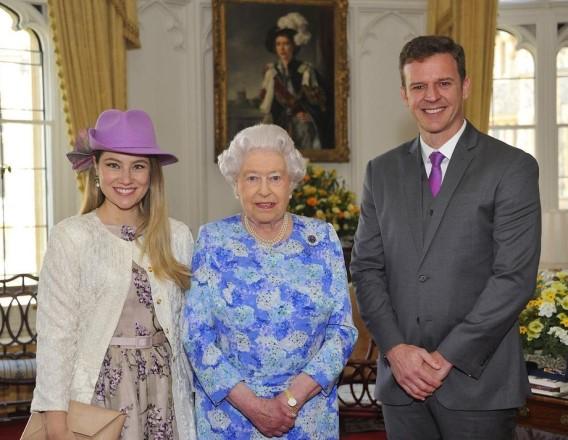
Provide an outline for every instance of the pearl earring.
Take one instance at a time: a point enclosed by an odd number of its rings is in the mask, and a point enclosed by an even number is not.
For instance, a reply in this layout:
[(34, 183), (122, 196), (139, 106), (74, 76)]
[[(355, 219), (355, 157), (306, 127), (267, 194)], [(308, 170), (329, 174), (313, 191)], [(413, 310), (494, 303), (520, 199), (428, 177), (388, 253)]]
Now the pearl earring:
[(96, 188), (100, 188), (100, 183), (98, 175), (95, 175), (95, 180), (94, 178)]

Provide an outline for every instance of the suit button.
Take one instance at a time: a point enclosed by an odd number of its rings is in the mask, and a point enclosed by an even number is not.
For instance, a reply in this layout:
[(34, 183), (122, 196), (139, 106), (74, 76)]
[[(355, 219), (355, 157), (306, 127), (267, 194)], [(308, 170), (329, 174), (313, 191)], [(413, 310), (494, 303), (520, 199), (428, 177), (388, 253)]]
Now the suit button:
[(420, 317), (417, 317), (416, 320), (416, 321), (419, 325), (420, 321)]
[(157, 304), (161, 304), (162, 301), (161, 298), (158, 298), (156, 302)]
[(419, 282), (423, 283), (424, 282), (428, 280), (428, 276), (424, 275), (420, 275), (418, 278)]

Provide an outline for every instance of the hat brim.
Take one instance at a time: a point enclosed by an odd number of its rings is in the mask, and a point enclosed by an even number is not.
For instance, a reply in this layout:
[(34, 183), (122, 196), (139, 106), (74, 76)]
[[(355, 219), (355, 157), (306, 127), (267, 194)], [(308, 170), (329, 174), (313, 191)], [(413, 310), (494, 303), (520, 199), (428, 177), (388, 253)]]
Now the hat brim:
[(106, 151), (130, 155), (137, 156), (153, 157), (157, 158), (162, 166), (172, 164), (178, 162), (178, 158), (172, 154), (164, 152), (156, 145), (144, 146), (138, 146), (134, 147), (125, 145), (126, 146), (106, 145), (96, 138), (96, 130), (91, 128), (89, 130), (89, 144), (93, 151)]

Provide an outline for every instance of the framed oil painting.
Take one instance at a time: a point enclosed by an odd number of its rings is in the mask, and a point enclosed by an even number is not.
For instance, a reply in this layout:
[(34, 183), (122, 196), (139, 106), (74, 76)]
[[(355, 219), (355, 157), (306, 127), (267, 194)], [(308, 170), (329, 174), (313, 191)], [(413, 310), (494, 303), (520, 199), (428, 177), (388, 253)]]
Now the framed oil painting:
[(237, 132), (246, 127), (263, 122), (276, 124), (286, 129), (303, 155), (313, 161), (324, 162), (345, 162), (350, 159), (347, 137), (347, 100), (349, 83), (346, 34), (347, 0), (213, 0), (215, 131), (215, 157), (224, 150)]

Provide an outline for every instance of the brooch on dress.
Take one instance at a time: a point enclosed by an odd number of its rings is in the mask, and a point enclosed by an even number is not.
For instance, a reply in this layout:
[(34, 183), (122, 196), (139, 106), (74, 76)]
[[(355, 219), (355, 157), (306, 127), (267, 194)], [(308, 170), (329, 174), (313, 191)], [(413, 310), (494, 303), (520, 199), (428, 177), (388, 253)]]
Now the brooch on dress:
[(310, 231), (304, 234), (305, 239), (310, 246), (315, 246), (319, 244), (323, 238), (318, 234)]

